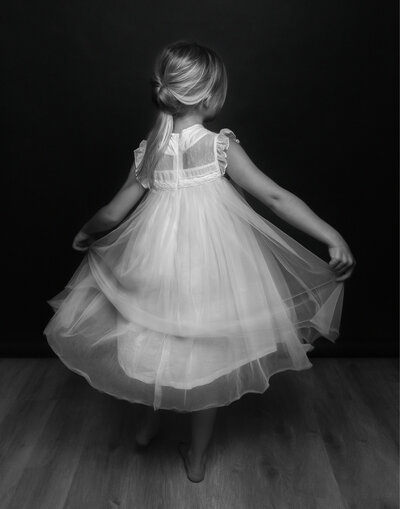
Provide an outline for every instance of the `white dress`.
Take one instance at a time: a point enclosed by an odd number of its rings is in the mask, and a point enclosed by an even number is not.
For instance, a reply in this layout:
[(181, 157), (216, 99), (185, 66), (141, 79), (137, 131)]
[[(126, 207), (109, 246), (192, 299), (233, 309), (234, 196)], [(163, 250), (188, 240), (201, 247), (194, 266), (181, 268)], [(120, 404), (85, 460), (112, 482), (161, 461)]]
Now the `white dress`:
[(306, 353), (314, 348), (312, 342), (321, 336), (333, 341), (338, 337), (345, 283), (335, 281), (335, 274), (328, 264), (254, 211), (226, 177), (229, 140), (239, 142), (232, 131), (226, 128), (215, 134), (200, 124), (194, 124), (181, 132), (172, 134), (166, 150), (156, 168), (152, 185), (138, 177), (137, 168), (146, 148), (145, 139), (134, 152), (133, 176), (148, 190), (137, 207), (120, 225), (94, 242), (64, 289), (48, 302), (55, 312), (44, 331), (50, 346), (68, 368), (84, 377), (94, 388), (118, 398), (163, 409), (185, 412), (227, 405), (249, 392), (262, 393), (267, 389), (271, 375), (284, 370), (300, 370), (312, 367)]

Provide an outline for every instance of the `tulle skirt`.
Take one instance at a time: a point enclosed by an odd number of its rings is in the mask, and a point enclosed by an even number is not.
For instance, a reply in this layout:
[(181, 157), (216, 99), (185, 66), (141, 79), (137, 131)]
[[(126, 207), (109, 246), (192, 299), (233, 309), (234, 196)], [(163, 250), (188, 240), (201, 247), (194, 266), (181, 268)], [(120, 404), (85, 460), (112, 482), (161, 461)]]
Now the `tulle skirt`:
[(172, 190), (150, 190), (135, 210), (117, 228), (93, 242), (66, 287), (48, 302), (55, 312), (44, 331), (50, 346), (68, 368), (84, 377), (94, 388), (118, 398), (163, 409), (185, 412), (227, 405), (249, 392), (263, 393), (267, 388), (272, 374), (285, 370), (303, 370), (312, 366), (307, 354), (316, 338), (322, 336), (332, 341), (338, 337), (345, 283), (335, 281), (335, 275), (329, 265), (256, 212), (225, 177), (204, 184)]

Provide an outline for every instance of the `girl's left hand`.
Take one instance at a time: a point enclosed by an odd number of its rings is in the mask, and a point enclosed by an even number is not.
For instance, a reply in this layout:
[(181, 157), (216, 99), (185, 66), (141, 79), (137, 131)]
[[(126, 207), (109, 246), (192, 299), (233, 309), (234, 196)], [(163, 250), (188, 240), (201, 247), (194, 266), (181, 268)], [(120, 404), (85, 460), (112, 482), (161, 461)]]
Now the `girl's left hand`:
[(94, 241), (95, 239), (88, 234), (82, 231), (79, 231), (74, 238), (72, 245), (73, 249), (74, 249), (78, 251), (87, 251), (90, 246)]
[(355, 267), (356, 262), (347, 244), (344, 242), (343, 244), (333, 245), (329, 245), (329, 252), (331, 259), (329, 265), (338, 276), (336, 279), (337, 282), (343, 281), (350, 277)]

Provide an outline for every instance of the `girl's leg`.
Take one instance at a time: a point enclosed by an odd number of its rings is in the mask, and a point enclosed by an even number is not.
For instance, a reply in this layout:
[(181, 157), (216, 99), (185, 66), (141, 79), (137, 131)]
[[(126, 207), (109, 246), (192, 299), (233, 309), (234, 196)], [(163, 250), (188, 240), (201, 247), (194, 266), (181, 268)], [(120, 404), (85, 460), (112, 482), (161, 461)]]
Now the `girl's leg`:
[(191, 413), (191, 443), (187, 453), (188, 455), (189, 461), (193, 470), (200, 471), (204, 469), (207, 449), (213, 432), (215, 420), (217, 412), (217, 407), (213, 408), (197, 411)]
[(144, 411), (143, 416), (138, 428), (135, 437), (138, 444), (145, 445), (156, 435), (159, 430), (160, 426), (161, 415), (159, 410), (154, 410), (154, 408), (150, 406), (146, 406)]

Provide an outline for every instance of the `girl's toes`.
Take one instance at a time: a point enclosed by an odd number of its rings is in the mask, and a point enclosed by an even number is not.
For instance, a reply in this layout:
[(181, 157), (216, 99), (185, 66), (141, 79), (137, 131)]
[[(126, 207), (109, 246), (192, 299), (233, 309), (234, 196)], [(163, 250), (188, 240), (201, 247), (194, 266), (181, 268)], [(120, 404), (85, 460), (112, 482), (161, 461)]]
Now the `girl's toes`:
[(200, 482), (204, 479), (205, 473), (205, 461), (199, 466), (193, 464), (190, 457), (189, 449), (189, 444), (182, 442), (178, 444), (178, 449), (183, 461), (186, 472), (187, 478), (192, 482)]
[(148, 424), (142, 424), (139, 428), (135, 435), (136, 443), (140, 446), (144, 446), (148, 445), (153, 438), (157, 435), (160, 429), (160, 423), (158, 420), (156, 423)]

